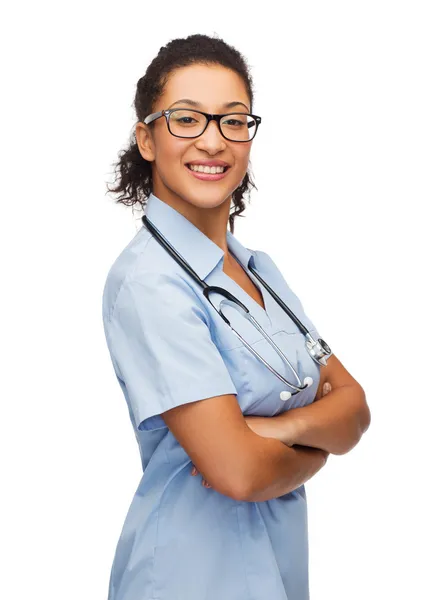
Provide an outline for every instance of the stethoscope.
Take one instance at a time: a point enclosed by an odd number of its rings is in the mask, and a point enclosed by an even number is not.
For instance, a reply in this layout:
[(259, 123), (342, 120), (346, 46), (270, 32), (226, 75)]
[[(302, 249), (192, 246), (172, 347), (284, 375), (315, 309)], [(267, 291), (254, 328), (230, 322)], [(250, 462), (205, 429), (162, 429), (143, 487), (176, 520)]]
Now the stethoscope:
[[(211, 286), (201, 279), (182, 256), (178, 253), (151, 221), (144, 215), (142, 221), (154, 236), (157, 241), (167, 250), (177, 263), (181, 265), (189, 274), (203, 289), (203, 294), (217, 312), (246, 347), (255, 356), (275, 375), (285, 384), (294, 390), (293, 392), (285, 391), (280, 392), (280, 399), (286, 401), (296, 394), (313, 384), (313, 379), (307, 375), (302, 383), (298, 374), (288, 359), (251, 314), (248, 308), (238, 299), (226, 289), (216, 286)], [(222, 304), (229, 305), (238, 310), (263, 336), (267, 340), (277, 353), (290, 367), (299, 385), (294, 385), (288, 381), (269, 364), (232, 326), (229, 320), (222, 312)], [(249, 269), (253, 274), (264, 286), (275, 300), (296, 324), (306, 339), (305, 343), (307, 351), (313, 360), (320, 365), (326, 366), (327, 360), (332, 353), (330, 348), (323, 339), (314, 340), (307, 328), (303, 324), (281, 299), (253, 268), (249, 264)], [(211, 301), (209, 295), (212, 291), (225, 297), (219, 305), (219, 311)], [(234, 256), (240, 265), (244, 268), (240, 261)]]

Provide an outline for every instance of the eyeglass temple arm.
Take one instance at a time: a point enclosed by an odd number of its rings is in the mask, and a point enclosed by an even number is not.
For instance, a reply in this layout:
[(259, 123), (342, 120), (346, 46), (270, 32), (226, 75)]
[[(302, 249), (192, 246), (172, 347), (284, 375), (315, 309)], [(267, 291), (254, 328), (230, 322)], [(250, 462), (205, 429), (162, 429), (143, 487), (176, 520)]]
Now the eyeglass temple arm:
[(143, 122), (144, 124), (148, 124), (150, 123), (161, 116), (162, 116), (163, 112), (162, 110), (161, 110), (146, 117)]

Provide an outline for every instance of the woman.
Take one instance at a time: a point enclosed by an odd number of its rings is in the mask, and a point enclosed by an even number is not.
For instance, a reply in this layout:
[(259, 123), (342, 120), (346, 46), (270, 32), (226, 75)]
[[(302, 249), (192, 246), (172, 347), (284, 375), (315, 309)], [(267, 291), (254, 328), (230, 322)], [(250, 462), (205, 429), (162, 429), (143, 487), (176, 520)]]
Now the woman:
[[(149, 220), (204, 281), (225, 288), (240, 300), (296, 366), (300, 376), (310, 376), (314, 383), (286, 401), (279, 396), (286, 386), (234, 335), (214, 307), (223, 297), (207, 299), (198, 284), (162, 246), (145, 223), (109, 270), (103, 296), (103, 319), (107, 341), (115, 372), (126, 400), (142, 458), (143, 475), (129, 509), (116, 550), (109, 585), (109, 600), (304, 600), (309, 599), (307, 509), (304, 483), (323, 467), (329, 453), (344, 454), (358, 442), (370, 419), (363, 389), (332, 354), (323, 369), (308, 355), (300, 330), (249, 270), (253, 266), (318, 340), (319, 334), (268, 253), (244, 247), (234, 235), (234, 218), (244, 210), (243, 195), (253, 186), (248, 171), (250, 151), (259, 118), (254, 115), (252, 83), (244, 58), (223, 40), (195, 34), (185, 39), (175, 39), (162, 48), (137, 85), (135, 104), (138, 120), (130, 146), (119, 158), (119, 182), (113, 190), (124, 204), (141, 203)], [(278, 371), (291, 381), (291, 373), (260, 332), (230, 306), (223, 309), (235, 330)], [(203, 113), (226, 115), (217, 122), (208, 121)], [(331, 391), (322, 398), (324, 383)], [(200, 471), (204, 479), (190, 476)]]

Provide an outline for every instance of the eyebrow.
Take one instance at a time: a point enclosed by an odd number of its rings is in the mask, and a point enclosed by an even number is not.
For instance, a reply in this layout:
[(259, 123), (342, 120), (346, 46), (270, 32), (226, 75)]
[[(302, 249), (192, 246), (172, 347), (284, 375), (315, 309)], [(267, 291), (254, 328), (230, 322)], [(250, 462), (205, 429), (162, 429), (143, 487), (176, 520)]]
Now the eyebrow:
[[(184, 98), (176, 101), (172, 104), (171, 103), (170, 108), (175, 104), (180, 103), (184, 103), (188, 104), (197, 108), (202, 106), (203, 105), (199, 102), (191, 99)], [(227, 109), (232, 108), (239, 105), (243, 106), (248, 112), (249, 110), (248, 108), (244, 103), (235, 101), (233, 102), (224, 103), (223, 108)]]

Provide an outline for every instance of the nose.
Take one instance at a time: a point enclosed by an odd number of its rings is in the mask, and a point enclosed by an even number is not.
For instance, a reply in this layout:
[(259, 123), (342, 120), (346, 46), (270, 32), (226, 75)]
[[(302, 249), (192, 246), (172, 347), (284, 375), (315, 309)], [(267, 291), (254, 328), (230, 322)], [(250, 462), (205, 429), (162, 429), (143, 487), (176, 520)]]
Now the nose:
[(203, 150), (204, 149), (210, 152), (220, 151), (225, 148), (226, 144), (225, 143), (226, 141), (223, 137), (219, 129), (217, 122), (213, 120), (211, 120), (203, 134), (196, 139), (196, 147)]

